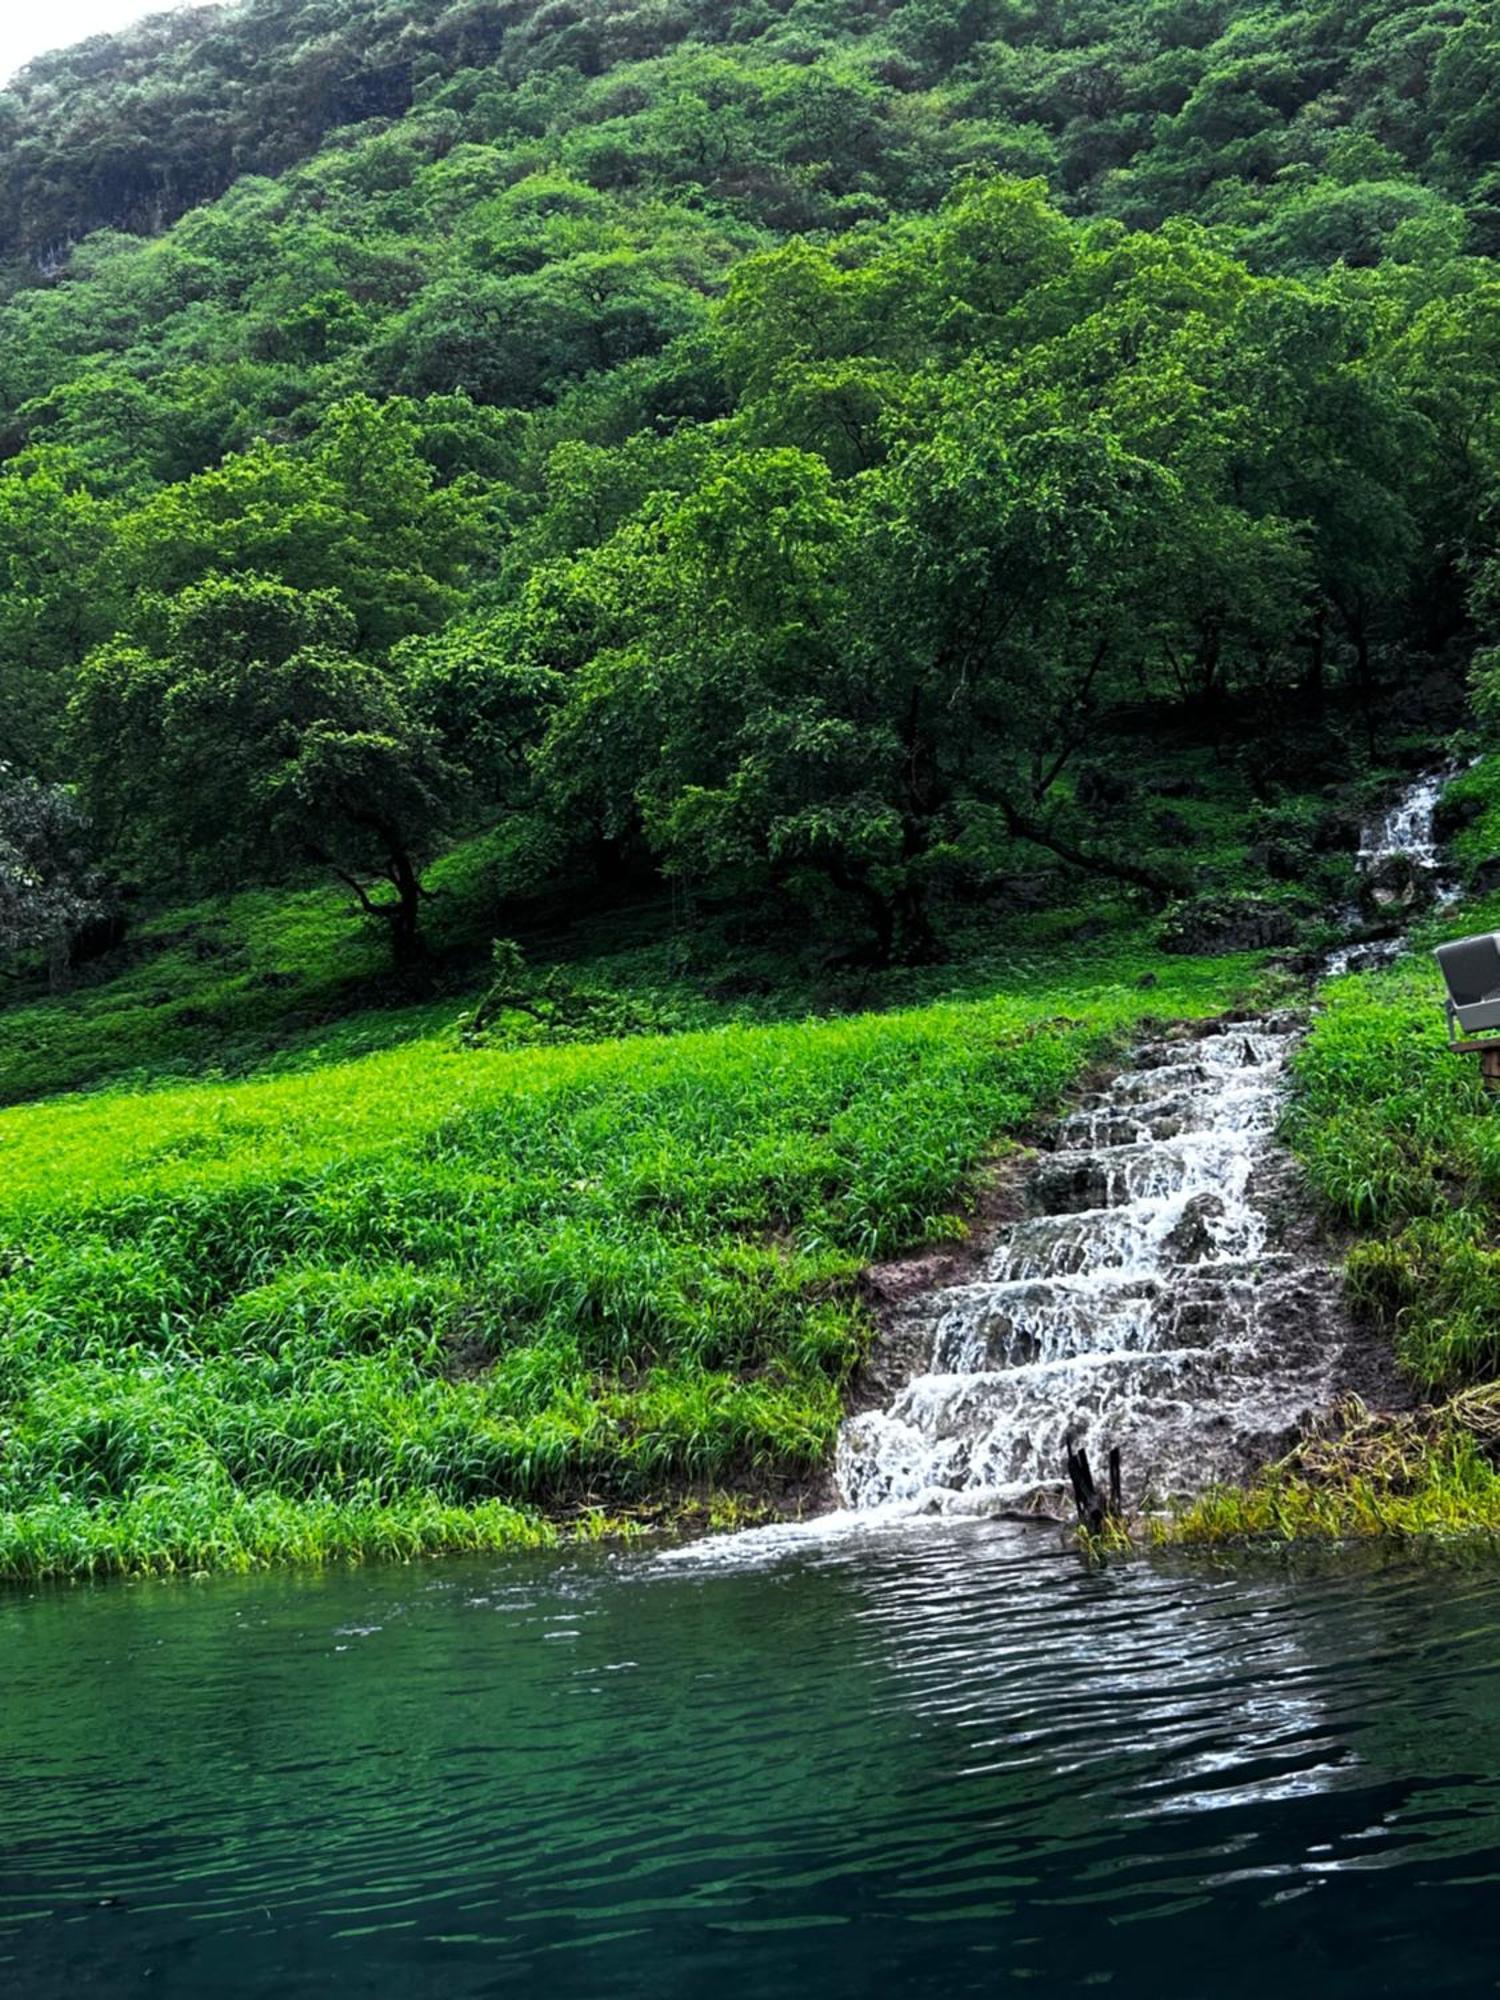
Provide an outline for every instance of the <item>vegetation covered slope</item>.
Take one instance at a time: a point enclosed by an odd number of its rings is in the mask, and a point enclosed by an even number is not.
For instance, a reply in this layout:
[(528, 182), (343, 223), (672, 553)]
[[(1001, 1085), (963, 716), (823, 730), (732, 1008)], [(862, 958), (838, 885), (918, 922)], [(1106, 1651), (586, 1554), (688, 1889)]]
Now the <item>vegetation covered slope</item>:
[[(1493, 292), (1487, 259), (1446, 252), (1308, 280), (1254, 275), (1225, 245), (1189, 227), (1139, 235), (1066, 221), (1037, 187), (999, 179), (964, 191), (934, 217), (734, 260), (718, 226), (697, 215), (679, 245), (637, 215), (626, 228), (588, 189), (531, 176), (465, 212), (526, 250), (523, 274), (460, 274), (474, 242), (455, 230), (417, 295), (296, 358), (230, 357), (258, 311), (220, 254), (190, 256), (210, 295), (178, 260), (208, 212), (100, 276), (133, 290), (120, 331), (149, 316), (149, 384), (96, 348), (111, 313), (85, 280), (21, 297), (4, 351), (26, 440), (0, 476), (0, 544), (11, 567), (0, 622), (10, 758), (47, 779), (75, 779), (116, 872), (145, 890), (278, 879), (316, 862), (385, 922), (398, 964), (419, 958), (425, 861), (458, 832), (505, 827), (495, 904), (589, 875), (601, 886), (667, 878), (779, 931), (790, 911), (844, 949), (882, 959), (937, 949), (946, 913), (1039, 866), (1112, 877), (1159, 901), (1194, 888), (1175, 837), (1132, 783), (1116, 716), (1127, 706), (1172, 718), (1216, 712), (1225, 749), (1258, 707), (1301, 701), (1298, 731), (1273, 748), (1256, 720), (1263, 787), (1348, 773), (1351, 745), (1317, 725), (1319, 702), (1349, 685), (1373, 730), (1382, 692), (1453, 663), (1485, 609), (1494, 468)], [(66, 316), (92, 352), (69, 384)], [(249, 249), (257, 288), (276, 283), (278, 259)], [(353, 292), (335, 288), (315, 308), (346, 322)]]
[[(31, 66), (0, 110), (0, 975), (0, 1101), (114, 1082), (116, 1091), (5, 1114), (0, 1475), (7, 1566), (19, 1573), (534, 1534), (540, 1507), (628, 1504), (682, 1482), (818, 1460), (859, 1342), (858, 1260), (929, 1228), (1000, 1133), (1022, 1127), (1131, 1017), (1222, 1005), (1243, 982), (1216, 954), (1328, 942), (1369, 785), (1460, 723), (1470, 675), (1486, 731), (1500, 611), (1500, 288), (1496, 281), (1497, 19), (1493, 5), (962, 4), (625, 7), (248, 0), (171, 18)], [(965, 984), (991, 998), (834, 1027), (745, 1018), (938, 996)], [(1081, 931), (1105, 964), (1047, 988), (1035, 953)], [(516, 938), (564, 963), (538, 984)]]
[(1138, 955), (1069, 982), (991, 1001), (852, 1020), (518, 1053), (460, 1050), (447, 1038), (267, 1082), (78, 1097), (0, 1115), (0, 1407), (0, 1575), (36, 1576), (504, 1542), (545, 1533), (536, 1510), (627, 1507), (700, 1484), (816, 1470), (826, 1457), (865, 1329), (855, 1277), (872, 1256), (944, 1231), (953, 1199), (1005, 1132), (1024, 1128), (1145, 1009), (1206, 1013), (1246, 990), (1245, 964), (1156, 960), (1162, 984), (1143, 989)]
[(1309, 249), (1366, 248), (1391, 208), (1421, 208), (1411, 181), (1450, 189), (1492, 228), (1495, 105), (1492, 8), (1354, 0), (1300, 7), (1095, 0), (908, 0), (904, 3), (711, 6), (700, 0), (541, 6), (495, 0), (252, 0), (245, 4), (160, 13), (130, 30), (34, 61), (0, 98), (0, 257), (52, 263), (92, 229), (151, 233), (247, 174), (274, 176), (308, 157), (335, 131), (361, 137), (422, 111), (450, 139), (565, 146), (598, 186), (666, 182), (779, 227), (815, 225), (935, 200), (950, 169), (980, 161), (1046, 174), (1077, 205), (1147, 223), (1191, 209), (1239, 221), (1270, 206), (1256, 189), (1292, 180)]
[[(1438, 969), (1420, 948), (1385, 971), (1329, 981), (1294, 1067), (1294, 1096), (1286, 1135), (1305, 1163), (1310, 1193), (1330, 1225), (1348, 1239), (1348, 1296), (1374, 1337), (1391, 1341), (1419, 1408), (1396, 1419), (1354, 1406), (1340, 1413), (1244, 1493), (1213, 1494), (1190, 1510), (1173, 1531), (1191, 1541), (1270, 1532), (1276, 1537), (1500, 1533), (1500, 1121), (1473, 1057), (1449, 1052)], [(1440, 811), (1471, 892), (1461, 911), (1430, 919), (1417, 931), (1419, 947), (1459, 931), (1495, 929), (1496, 766), (1485, 758), (1449, 784)]]

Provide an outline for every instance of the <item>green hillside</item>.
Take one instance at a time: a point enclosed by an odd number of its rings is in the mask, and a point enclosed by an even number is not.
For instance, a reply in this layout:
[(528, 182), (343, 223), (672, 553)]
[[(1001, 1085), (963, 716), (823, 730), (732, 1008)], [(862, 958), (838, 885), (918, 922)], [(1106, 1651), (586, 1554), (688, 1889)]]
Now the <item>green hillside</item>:
[[(1471, 899), (1493, 891), (1500, 624), (1500, 23), (1496, 7), (976, 0), (737, 7), (245, 0), (168, 15), (30, 65), (0, 97), (0, 1528), (0, 1568), (16, 1575), (480, 1544), (816, 1474), (870, 1328), (854, 1282), (864, 1262), (945, 1228), (984, 1166), (1145, 1017), (1204, 1016), (1271, 992), (1301, 995), (1314, 954), (1347, 932), (1361, 818), (1395, 781), (1458, 747), (1473, 763), (1446, 807)], [(1330, 1218), (1358, 1231), (1355, 1294), (1434, 1400), (1495, 1378), (1488, 1277), (1496, 1217), (1480, 1101), (1450, 1069), (1401, 1067), (1437, 1030), (1431, 981), (1411, 966), (1336, 987), (1303, 1055), (1292, 1131)]]

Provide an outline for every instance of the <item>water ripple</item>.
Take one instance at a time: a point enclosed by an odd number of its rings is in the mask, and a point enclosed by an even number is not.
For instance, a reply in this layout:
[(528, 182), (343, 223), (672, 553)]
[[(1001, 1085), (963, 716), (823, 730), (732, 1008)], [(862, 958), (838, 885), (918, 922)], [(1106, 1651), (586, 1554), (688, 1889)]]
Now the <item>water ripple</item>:
[(1022, 1978), (1153, 1995), (1495, 1991), (1493, 1882), (1500, 1873), (1500, 1583), (1463, 1572), (1084, 1567), (1037, 1530), (916, 1520), (868, 1534), (724, 1545), (707, 1561), (631, 1555), (33, 1595), (0, 1603), (0, 1989), (30, 1996), (256, 1994), (609, 1994), (968, 1993)]

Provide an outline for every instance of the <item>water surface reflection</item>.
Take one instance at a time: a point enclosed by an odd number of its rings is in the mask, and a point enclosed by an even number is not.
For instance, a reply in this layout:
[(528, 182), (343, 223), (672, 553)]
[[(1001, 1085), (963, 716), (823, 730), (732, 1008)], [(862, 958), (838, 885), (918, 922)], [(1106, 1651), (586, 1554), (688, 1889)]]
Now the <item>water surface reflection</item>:
[(1500, 1847), (1500, 1578), (1445, 1569), (1115, 1568), (1092, 1572), (1036, 1534), (991, 1523), (912, 1524), (821, 1543), (804, 1538), (682, 1561), (637, 1554), (49, 1593), (0, 1600), (0, 1989), (28, 1995), (579, 1994), (969, 1994), (1031, 1981), (1153, 1995), (1490, 1993), (1500, 1985), (1495, 1883)]

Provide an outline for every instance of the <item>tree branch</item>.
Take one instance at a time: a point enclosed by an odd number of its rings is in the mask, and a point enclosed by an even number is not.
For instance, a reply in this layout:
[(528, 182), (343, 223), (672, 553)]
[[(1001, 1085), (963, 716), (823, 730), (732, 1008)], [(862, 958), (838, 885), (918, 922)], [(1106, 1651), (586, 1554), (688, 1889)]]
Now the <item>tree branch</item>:
[(384, 919), (391, 919), (399, 912), (399, 904), (378, 904), (372, 901), (366, 889), (354, 876), (343, 869), (329, 863), (332, 873), (350, 889), (367, 915)]
[(1077, 847), (1037, 819), (1020, 811), (1002, 796), (998, 801), (1011, 835), (1039, 846), (1084, 872), (1108, 876), (1144, 889), (1156, 897), (1172, 894), (1174, 885), (1168, 878), (1154, 870)]

